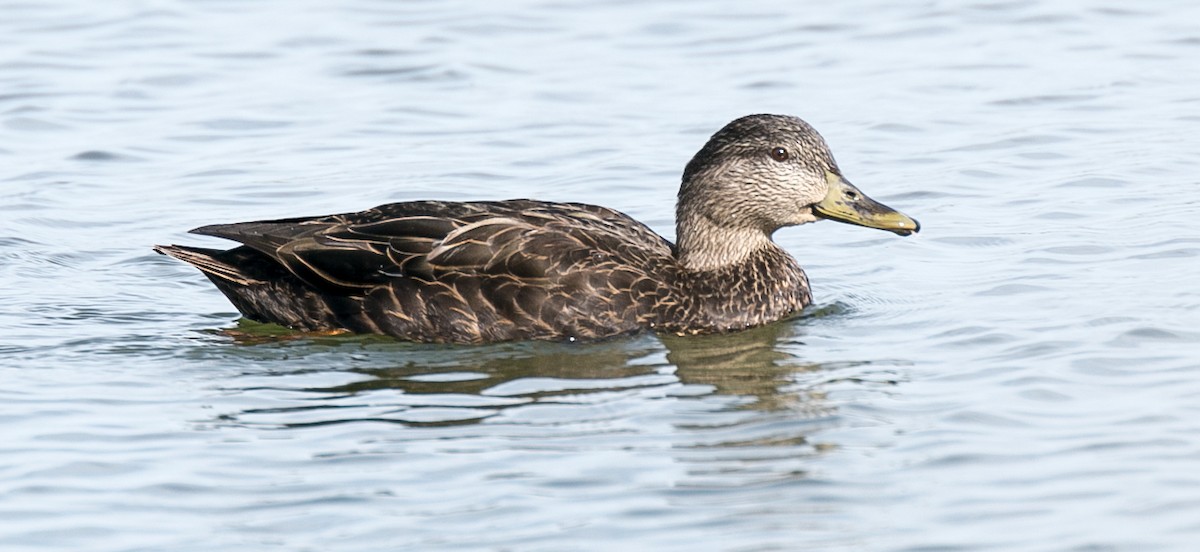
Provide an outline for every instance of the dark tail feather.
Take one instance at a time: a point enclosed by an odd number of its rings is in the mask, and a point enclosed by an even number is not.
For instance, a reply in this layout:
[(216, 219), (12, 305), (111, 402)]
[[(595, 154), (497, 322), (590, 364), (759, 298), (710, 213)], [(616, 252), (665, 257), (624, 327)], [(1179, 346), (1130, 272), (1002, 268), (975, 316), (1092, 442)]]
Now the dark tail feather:
[(179, 259), (192, 265), (211, 277), (242, 285), (266, 284), (266, 282), (249, 275), (237, 266), (224, 262), (218, 258), (227, 252), (222, 250), (174, 245), (158, 245), (153, 247), (156, 252)]
[(245, 317), (262, 322), (272, 322), (303, 331), (328, 330), (343, 328), (355, 329), (370, 323), (362, 314), (361, 298), (323, 295), (312, 289), (270, 257), (246, 246), (223, 250), (171, 245), (154, 247), (155, 251), (187, 262), (203, 272)]
[(307, 227), (300, 224), (309, 221), (314, 217), (304, 217), (300, 218), (242, 223), (208, 225), (190, 230), (189, 233), (224, 238), (242, 243), (268, 255), (272, 255), (279, 247), (321, 227)]

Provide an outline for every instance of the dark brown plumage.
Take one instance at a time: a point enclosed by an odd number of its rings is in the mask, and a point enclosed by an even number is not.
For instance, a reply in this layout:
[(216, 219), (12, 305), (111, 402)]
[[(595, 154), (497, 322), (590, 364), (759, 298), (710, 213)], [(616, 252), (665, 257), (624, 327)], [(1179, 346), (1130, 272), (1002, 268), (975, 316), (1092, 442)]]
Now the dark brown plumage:
[(685, 334), (724, 332), (758, 326), (793, 315), (812, 302), (806, 275), (790, 255), (770, 241), (776, 228), (828, 218), (885, 229), (906, 235), (919, 229), (914, 220), (872, 201), (844, 180), (820, 136), (799, 118), (756, 114), (736, 120), (716, 134), (686, 167), (677, 208), (678, 247), (624, 214), (600, 206), (522, 200), (471, 202), (418, 201), (385, 205), (357, 213), (200, 227), (191, 232), (234, 240), (244, 245), (226, 251), (182, 246), (157, 246), (155, 250), (191, 263), (205, 273), (247, 318), (309, 331), (332, 330), (385, 334), (416, 341), (473, 343), (530, 339), (591, 339), (651, 330)]

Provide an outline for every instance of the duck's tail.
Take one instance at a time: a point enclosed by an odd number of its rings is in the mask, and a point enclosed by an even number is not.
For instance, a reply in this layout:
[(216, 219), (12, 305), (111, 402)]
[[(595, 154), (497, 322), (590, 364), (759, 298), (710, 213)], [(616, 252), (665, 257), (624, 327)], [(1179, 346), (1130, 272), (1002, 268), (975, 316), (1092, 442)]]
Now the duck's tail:
[[(360, 298), (322, 294), (308, 286), (268, 256), (246, 246), (223, 250), (174, 245), (160, 245), (153, 248), (156, 252), (182, 260), (201, 270), (246, 318), (262, 322), (271, 322), (304, 331), (336, 330), (344, 328), (357, 329), (371, 322), (365, 321)], [(369, 328), (360, 331), (373, 331)]]
[(237, 266), (224, 261), (220, 258), (228, 255), (228, 251), (213, 249), (174, 245), (157, 245), (153, 247), (156, 252), (179, 259), (192, 265), (211, 277), (228, 282), (246, 286), (267, 283), (264, 281), (253, 277)]

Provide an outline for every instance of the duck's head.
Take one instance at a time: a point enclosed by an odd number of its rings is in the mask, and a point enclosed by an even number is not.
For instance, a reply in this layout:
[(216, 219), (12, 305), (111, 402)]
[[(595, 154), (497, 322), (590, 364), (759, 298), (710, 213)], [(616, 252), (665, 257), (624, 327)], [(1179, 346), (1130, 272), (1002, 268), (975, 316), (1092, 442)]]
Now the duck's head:
[(682, 241), (684, 219), (691, 219), (691, 224), (732, 230), (760, 230), (768, 236), (780, 227), (809, 223), (823, 218), (890, 231), (906, 237), (920, 230), (917, 221), (868, 197), (843, 177), (824, 140), (811, 126), (797, 117), (777, 115), (750, 115), (733, 121), (716, 133), (687, 165), (679, 193), (678, 218)]

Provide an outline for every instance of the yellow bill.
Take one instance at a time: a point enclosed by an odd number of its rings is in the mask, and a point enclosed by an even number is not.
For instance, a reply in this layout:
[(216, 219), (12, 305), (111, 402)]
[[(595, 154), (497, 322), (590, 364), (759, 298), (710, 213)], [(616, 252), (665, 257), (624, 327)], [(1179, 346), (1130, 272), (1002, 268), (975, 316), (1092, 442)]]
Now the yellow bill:
[(827, 194), (823, 200), (813, 206), (814, 212), (821, 217), (851, 224), (890, 231), (902, 236), (907, 236), (919, 231), (920, 225), (916, 220), (900, 212), (870, 198), (841, 176), (828, 171), (826, 175), (829, 188)]

